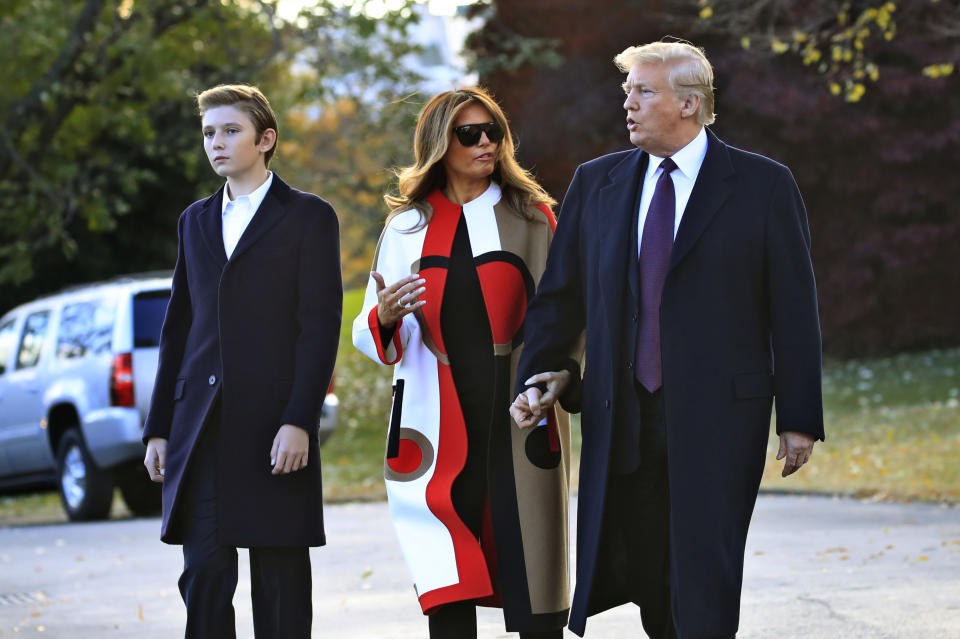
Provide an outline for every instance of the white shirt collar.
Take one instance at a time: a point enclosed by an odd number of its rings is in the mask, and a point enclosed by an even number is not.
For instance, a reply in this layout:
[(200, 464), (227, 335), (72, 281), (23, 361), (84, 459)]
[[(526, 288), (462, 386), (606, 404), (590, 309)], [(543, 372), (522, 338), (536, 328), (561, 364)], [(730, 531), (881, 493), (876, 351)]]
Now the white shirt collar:
[(229, 188), (225, 185), (223, 189), (222, 208), (222, 214), (226, 212), (229, 205), (246, 197), (249, 202), (251, 211), (256, 212), (264, 199), (272, 184), (274, 175), (272, 171), (268, 171), (267, 178), (259, 187), (249, 194), (232, 199), (234, 200), (229, 199)]
[(487, 189), (478, 197), (466, 203), (462, 207), (465, 213), (469, 212), (472, 209), (486, 209), (491, 208), (501, 200), (501, 190), (498, 184), (492, 180)]
[[(706, 154), (708, 144), (708, 140), (705, 128), (701, 127), (700, 131), (694, 139), (681, 149), (675, 153), (671, 157), (682, 174), (689, 179), (696, 179)], [(647, 170), (647, 176), (658, 170), (664, 158), (651, 155)]]

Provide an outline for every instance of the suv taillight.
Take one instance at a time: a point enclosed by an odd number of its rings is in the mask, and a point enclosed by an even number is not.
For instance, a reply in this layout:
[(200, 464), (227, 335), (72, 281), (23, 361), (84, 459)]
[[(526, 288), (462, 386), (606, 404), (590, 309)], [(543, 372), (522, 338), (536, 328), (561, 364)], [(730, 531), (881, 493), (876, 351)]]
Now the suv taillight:
[(132, 361), (132, 353), (122, 353), (116, 355), (113, 360), (111, 369), (110, 388), (111, 405), (121, 407), (135, 407), (133, 376)]

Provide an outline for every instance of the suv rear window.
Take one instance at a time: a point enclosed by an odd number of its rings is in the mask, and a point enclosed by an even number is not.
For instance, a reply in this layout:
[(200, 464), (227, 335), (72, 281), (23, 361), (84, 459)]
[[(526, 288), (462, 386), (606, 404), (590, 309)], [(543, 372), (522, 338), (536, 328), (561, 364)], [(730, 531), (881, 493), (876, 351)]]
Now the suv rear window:
[(134, 297), (133, 309), (134, 331), (134, 348), (140, 348), (155, 347), (159, 345), (159, 341), (161, 329), (170, 296), (170, 290), (158, 290), (138, 293)]
[(115, 308), (113, 300), (105, 299), (103, 300), (91, 300), (65, 305), (61, 314), (56, 353), (58, 359), (73, 359), (111, 351), (114, 324)]

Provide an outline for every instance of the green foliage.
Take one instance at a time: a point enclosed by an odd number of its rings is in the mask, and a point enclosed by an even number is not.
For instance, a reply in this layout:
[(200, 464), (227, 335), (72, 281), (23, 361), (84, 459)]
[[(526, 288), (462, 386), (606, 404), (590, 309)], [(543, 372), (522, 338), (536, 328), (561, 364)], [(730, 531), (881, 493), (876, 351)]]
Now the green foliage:
[(881, 61), (890, 50), (921, 40), (934, 49), (933, 57), (915, 68), (914, 72), (934, 79), (949, 76), (960, 59), (960, 6), (939, 0), (918, 0), (903, 2), (868, 0), (820, 0), (816, 2), (804, 2), (776, 0), (695, 0), (698, 13), (697, 33), (735, 39), (743, 49), (756, 51), (762, 55), (785, 55), (795, 58), (824, 76), (830, 93), (849, 102), (860, 102), (869, 84), (879, 80)]
[[(120, 237), (113, 241), (170, 267), (172, 262), (169, 242), (150, 243), (149, 231), (156, 230), (167, 240), (179, 210), (213, 185), (212, 176), (196, 172), (199, 145), (193, 93), (222, 79), (249, 79), (259, 73), (269, 76), (269, 61), (277, 58), (271, 31), (252, 8), (204, 0), (113, 2), (98, 0), (42, 0), (3, 5), (0, 49), (17, 53), (0, 61), (0, 82), (9, 89), (0, 95), (0, 199), (1, 285), (23, 284), (33, 279), (56, 281), (52, 266), (73, 262), (90, 240), (118, 230), (137, 234), (138, 238)], [(75, 274), (96, 273), (104, 261), (94, 254)], [(116, 257), (136, 255), (121, 249)]]
[[(418, 49), (406, 39), (406, 29), (417, 20), (410, 0), (376, 20), (363, 12), (364, 1), (348, 7), (332, 0), (316, 0), (289, 22), (278, 17), (273, 1), (262, 0), (19, 0), (0, 4), (0, 81), (6, 90), (0, 94), (0, 310), (68, 283), (104, 278), (124, 272), (172, 267), (176, 256), (176, 217), (189, 203), (216, 190), (221, 184), (203, 156), (194, 96), (203, 89), (225, 81), (257, 84), (267, 93), (280, 117), (280, 149), (274, 166), (296, 186), (325, 194), (343, 214), (345, 231), (358, 219), (364, 230), (353, 245), (369, 248), (385, 213), (380, 198), (386, 185), (384, 168), (405, 161), (412, 129), (411, 109), (402, 101), (418, 80), (400, 61)], [(341, 113), (341, 125), (322, 137), (299, 135), (317, 127), (315, 120), (328, 112)], [(319, 162), (292, 163), (315, 157)]]

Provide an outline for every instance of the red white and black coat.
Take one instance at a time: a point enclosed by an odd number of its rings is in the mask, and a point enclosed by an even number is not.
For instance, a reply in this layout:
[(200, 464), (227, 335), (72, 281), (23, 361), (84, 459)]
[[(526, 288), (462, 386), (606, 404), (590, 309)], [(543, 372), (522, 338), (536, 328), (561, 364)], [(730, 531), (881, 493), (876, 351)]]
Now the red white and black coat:
[[(503, 607), (508, 631), (551, 629), (565, 625), (569, 607), (567, 516), (569, 460), (569, 421), (566, 414), (552, 414), (542, 425), (522, 431), (510, 418), (508, 411), (521, 345), (526, 306), (543, 271), (556, 222), (548, 207), (530, 207), (524, 217), (511, 210), (494, 182), (484, 194), (461, 207), (448, 201), (438, 189), (426, 199), (434, 214), (424, 227), (417, 209), (398, 213), (389, 220), (379, 242), (373, 266), (389, 284), (415, 272), (425, 279), (424, 307), (401, 320), (390, 343), (382, 344), (378, 325), (376, 283), (369, 281), (362, 311), (353, 323), (353, 341), (356, 347), (381, 364), (394, 365), (394, 400), (389, 427), (385, 479), (392, 519), (423, 610), (426, 615), (442, 604), (466, 600)], [(496, 363), (494, 408), (490, 432), (487, 488), (489, 501), (480, 542), (455, 512), (450, 490), (467, 457), (467, 433), (441, 330), (441, 305), (453, 240), (460, 218), (464, 216), (491, 330)]]

